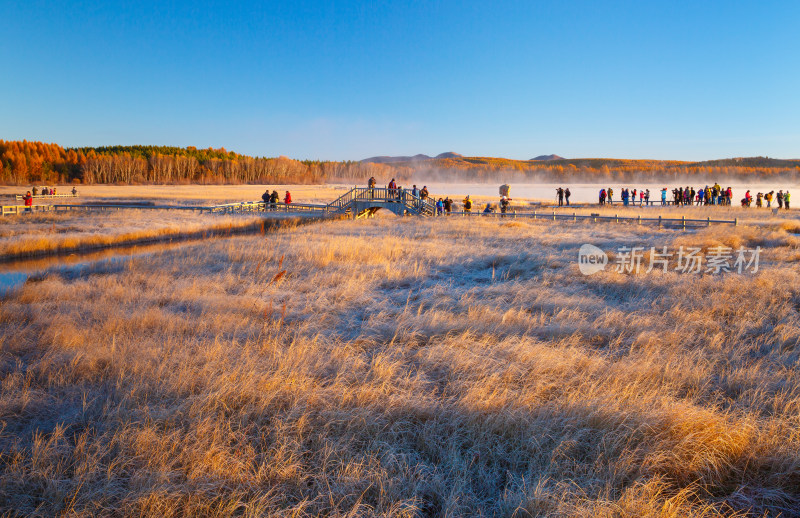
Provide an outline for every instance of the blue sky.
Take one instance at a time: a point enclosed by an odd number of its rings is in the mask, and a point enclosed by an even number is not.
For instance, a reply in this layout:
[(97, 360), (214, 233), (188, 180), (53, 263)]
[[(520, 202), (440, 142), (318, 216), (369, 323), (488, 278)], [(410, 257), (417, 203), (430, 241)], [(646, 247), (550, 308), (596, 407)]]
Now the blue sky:
[(40, 140), (68, 146), (147, 144), (225, 148), (257, 156), (287, 155), (299, 159), (359, 159), (374, 155), (455, 152), (473, 156), (500, 156), (523, 159), (552, 152), (567, 157), (608, 157), (700, 160), (737, 156), (800, 158), (800, 41), (800, 2), (678, 2), (500, 2), (210, 2), (0, 1), (0, 63), (0, 140)]

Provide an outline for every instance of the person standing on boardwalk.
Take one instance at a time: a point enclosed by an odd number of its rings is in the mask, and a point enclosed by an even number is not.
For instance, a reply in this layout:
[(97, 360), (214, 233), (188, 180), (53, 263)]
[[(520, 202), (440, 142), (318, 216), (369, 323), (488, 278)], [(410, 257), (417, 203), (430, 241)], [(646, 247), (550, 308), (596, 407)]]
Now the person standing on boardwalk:
[(790, 208), (790, 192), (787, 190), (784, 194), (784, 203), (785, 209), (789, 210)]
[(452, 200), (448, 197), (446, 197), (443, 202), (444, 208), (446, 215), (450, 215), (452, 208)]
[(666, 187), (661, 189), (661, 204), (662, 206), (666, 205), (667, 192), (667, 188)]
[(604, 205), (606, 200), (606, 191), (603, 187), (600, 191), (599, 196), (599, 203), (600, 205)]
[(368, 183), (368, 187), (370, 198), (374, 198), (374, 189), (376, 185), (376, 180), (373, 176), (369, 178)]
[(30, 191), (27, 191), (25, 196), (23, 198), (26, 212), (32, 212), (33, 197), (32, 196)]
[(564, 189), (558, 186), (557, 191), (558, 205), (559, 207), (563, 206), (564, 198)]
[(429, 193), (427, 187), (428, 186), (423, 186), (423, 187), (420, 192), (420, 198), (424, 200), (428, 198), (429, 197)]
[(784, 196), (782, 189), (781, 191), (780, 189), (776, 196), (777, 201), (779, 209), (783, 208), (783, 204)]
[(466, 195), (465, 199), (463, 201), (463, 206), (464, 212), (469, 213), (471, 212), (472, 205), (472, 201), (469, 196), (470, 195)]
[(284, 199), (284, 203), (287, 205), (291, 204), (292, 203), (292, 199), (291, 195), (289, 191), (286, 191)]
[(397, 186), (394, 178), (392, 178), (388, 185), (388, 194), (387, 198), (394, 198), (395, 194), (395, 190), (397, 189)]
[(566, 188), (564, 192), (566, 204), (566, 206), (569, 206), (570, 204), (569, 199), (571, 195), (571, 193), (569, 188)]
[(75, 186), (74, 185), (71, 192), (73, 196), (77, 196), (77, 192), (78, 192)]
[(500, 204), (501, 213), (506, 213), (510, 204), (510, 200), (507, 196), (503, 196), (501, 199)]
[(609, 204), (613, 204), (613, 190), (612, 188), (608, 188), (607, 191), (607, 199)]
[(263, 194), (262, 194), (261, 198), (264, 204), (264, 211), (268, 210), (270, 198), (270, 194), (268, 189), (267, 188)]
[(38, 190), (36, 186), (35, 185), (32, 189), (32, 194), (33, 196), (37, 196)]
[(271, 210), (275, 210), (279, 201), (279, 195), (277, 191), (273, 190), (270, 196), (270, 206)]

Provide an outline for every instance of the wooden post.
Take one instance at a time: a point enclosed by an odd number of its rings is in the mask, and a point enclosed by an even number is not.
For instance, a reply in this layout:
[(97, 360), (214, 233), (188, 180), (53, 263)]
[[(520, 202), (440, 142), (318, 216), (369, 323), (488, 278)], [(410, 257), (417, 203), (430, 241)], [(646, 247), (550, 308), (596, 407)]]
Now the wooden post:
[(576, 214), (574, 211), (573, 214), (573, 220), (574, 222), (578, 219), (576, 218)]
[(552, 213), (553, 221), (556, 221), (556, 214), (554, 210)]
[(682, 227), (685, 231), (686, 227), (686, 220), (685, 216), (686, 215), (682, 216)]
[(638, 215), (637, 220), (637, 224), (641, 225), (641, 215)]
[(662, 217), (663, 216), (659, 215), (658, 220), (658, 227), (661, 228), (662, 224)]
[(615, 223), (618, 223), (619, 221), (618, 214), (615, 214)]
[(734, 226), (738, 226), (738, 218), (735, 218), (734, 222)]
[(707, 226), (710, 226), (710, 217), (707, 217)]

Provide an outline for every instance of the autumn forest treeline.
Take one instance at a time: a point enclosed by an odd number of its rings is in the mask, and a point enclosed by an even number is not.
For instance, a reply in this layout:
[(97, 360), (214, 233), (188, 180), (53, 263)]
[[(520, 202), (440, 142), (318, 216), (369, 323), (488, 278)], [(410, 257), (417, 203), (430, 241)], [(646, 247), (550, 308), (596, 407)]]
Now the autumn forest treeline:
[(64, 148), (56, 144), (37, 142), (0, 140), (0, 183), (20, 185), (77, 183), (82, 184), (240, 184), (308, 184), (328, 182), (362, 182), (373, 175), (382, 184), (395, 177), (400, 183), (443, 181), (471, 182), (508, 181), (590, 182), (673, 179), (677, 181), (694, 178), (713, 179), (722, 183), (733, 180), (782, 178), (800, 180), (800, 161), (771, 159), (762, 157), (729, 159), (705, 162), (604, 159), (564, 159), (547, 161), (519, 160), (485, 157), (457, 157), (393, 163), (389, 164), (351, 161), (301, 161), (284, 157), (272, 158), (252, 157), (225, 150), (157, 146), (128, 146)]
[(184, 183), (217, 184), (259, 183), (280, 184), (309, 184), (330, 181), (359, 181), (372, 175), (381, 176), (391, 175), (397, 169), (380, 164), (353, 162), (299, 161), (285, 157), (271, 158), (250, 157), (221, 149), (205, 149), (158, 146), (123, 146), (88, 148), (64, 148), (56, 144), (37, 142), (0, 140), (0, 183), (19, 185), (69, 183), (92, 184), (180, 184)]

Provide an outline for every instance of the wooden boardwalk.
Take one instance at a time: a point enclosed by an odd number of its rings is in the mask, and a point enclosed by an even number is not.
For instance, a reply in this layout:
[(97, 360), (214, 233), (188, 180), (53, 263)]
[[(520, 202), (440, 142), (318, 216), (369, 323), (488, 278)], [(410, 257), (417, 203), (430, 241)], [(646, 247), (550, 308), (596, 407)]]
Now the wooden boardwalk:
[[(354, 218), (370, 217), (383, 208), (399, 216), (411, 215), (425, 217), (482, 217), (552, 221), (576, 221), (652, 224), (659, 226), (685, 228), (723, 224), (738, 225), (738, 219), (730, 220), (694, 219), (684, 217), (678, 218), (646, 217), (625, 217), (594, 214), (580, 216), (576, 213), (531, 211), (485, 212), (479, 211), (473, 212), (463, 211), (444, 213), (438, 211), (432, 199), (416, 196), (408, 189), (368, 188), (355, 187), (328, 204), (277, 203), (266, 203), (262, 201), (245, 202), (208, 206), (174, 205), (103, 204), (99, 203), (73, 204), (33, 205), (30, 212), (101, 211), (114, 211), (130, 209), (145, 210), (175, 210), (230, 214), (235, 213), (250, 213), (313, 214), (325, 217), (335, 217), (350, 216)], [(24, 205), (2, 206), (1, 216), (23, 214), (27, 209)]]

